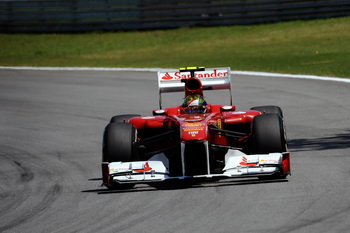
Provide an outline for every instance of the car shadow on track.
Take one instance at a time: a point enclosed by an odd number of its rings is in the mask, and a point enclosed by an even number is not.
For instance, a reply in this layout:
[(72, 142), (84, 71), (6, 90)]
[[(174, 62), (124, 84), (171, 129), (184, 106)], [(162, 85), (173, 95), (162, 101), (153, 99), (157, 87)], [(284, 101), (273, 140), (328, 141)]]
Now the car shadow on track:
[(348, 130), (344, 133), (339, 133), (331, 136), (315, 138), (310, 138), (296, 139), (288, 140), (288, 146), (291, 152), (310, 151), (332, 150), (333, 149), (345, 149), (350, 148), (350, 130)]
[[(114, 190), (109, 190), (105, 187), (101, 186), (101, 189), (85, 190), (80, 192), (87, 193), (106, 194), (121, 193), (140, 192), (165, 191), (186, 189), (209, 188), (216, 188), (229, 186), (248, 185), (267, 183), (273, 183), (288, 182), (288, 179), (261, 180), (254, 178), (246, 178), (244, 179), (227, 179), (217, 180), (213, 181), (213, 180), (200, 181), (194, 180), (171, 180), (160, 182), (154, 183), (140, 184), (136, 184), (134, 188), (130, 189)], [(99, 180), (103, 180), (98, 178), (96, 179), (89, 179), (94, 181)]]

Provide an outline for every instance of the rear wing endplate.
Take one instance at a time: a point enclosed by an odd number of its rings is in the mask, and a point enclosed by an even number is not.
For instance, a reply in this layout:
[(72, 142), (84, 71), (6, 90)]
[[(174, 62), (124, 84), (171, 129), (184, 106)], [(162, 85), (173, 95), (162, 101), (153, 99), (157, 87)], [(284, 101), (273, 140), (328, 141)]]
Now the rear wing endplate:
[(193, 76), (201, 80), (202, 85), (202, 90), (215, 90), (228, 89), (230, 96), (230, 104), (232, 105), (231, 80), (230, 76), (231, 72), (229, 67), (219, 68), (209, 68), (191, 69), (193, 67), (189, 67), (188, 69), (173, 70), (165, 71), (159, 71), (158, 74), (159, 103), (160, 109), (162, 109), (162, 104), (161, 97), (162, 93), (181, 92), (185, 92), (185, 83), (181, 80), (187, 79)]

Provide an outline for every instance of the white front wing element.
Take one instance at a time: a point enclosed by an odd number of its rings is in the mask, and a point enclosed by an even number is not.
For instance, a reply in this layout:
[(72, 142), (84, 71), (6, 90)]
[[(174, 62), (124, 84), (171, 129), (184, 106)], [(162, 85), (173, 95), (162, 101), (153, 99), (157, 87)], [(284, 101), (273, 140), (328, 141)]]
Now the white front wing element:
[(153, 156), (149, 161), (125, 162), (113, 162), (108, 164), (109, 173), (112, 177), (113, 181), (124, 183), (132, 182), (153, 181), (161, 181), (167, 179), (169, 174), (168, 168), (168, 160), (163, 153)]
[(169, 176), (169, 162), (167, 158), (163, 153), (155, 155), (147, 161), (121, 162), (112, 162), (108, 164), (108, 171), (112, 182), (125, 183), (133, 183), (152, 182), (163, 181), (169, 179), (200, 178), (227, 177), (245, 177), (269, 175), (277, 172), (281, 172), (283, 157), (283, 153), (274, 153), (264, 154), (248, 155), (238, 150), (229, 150), (225, 156), (225, 166), (223, 169), (223, 173), (219, 174), (208, 174), (188, 176), (173, 177)]
[(261, 154), (251, 155), (247, 155), (240, 151), (236, 150), (229, 150), (225, 157), (225, 166), (223, 169), (223, 175), (232, 176), (257, 175), (270, 174), (279, 171), (282, 164), (282, 154), (280, 153)]

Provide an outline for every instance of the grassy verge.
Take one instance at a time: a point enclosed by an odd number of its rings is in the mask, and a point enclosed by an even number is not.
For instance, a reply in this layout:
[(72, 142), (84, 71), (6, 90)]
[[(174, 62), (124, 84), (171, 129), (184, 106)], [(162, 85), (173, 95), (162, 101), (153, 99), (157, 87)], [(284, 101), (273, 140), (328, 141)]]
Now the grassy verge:
[(217, 67), (230, 66), (232, 70), (241, 70), (292, 73), (345, 77), (350, 77), (350, 17), (321, 20), (288, 22), (264, 25), (244, 26), (230, 26), (198, 28), (183, 28), (172, 30), (165, 30), (134, 32), (97, 33), (73, 34), (0, 34), (0, 66), (63, 66), (122, 67), (151, 67), (174, 68), (199, 65), (209, 67)]

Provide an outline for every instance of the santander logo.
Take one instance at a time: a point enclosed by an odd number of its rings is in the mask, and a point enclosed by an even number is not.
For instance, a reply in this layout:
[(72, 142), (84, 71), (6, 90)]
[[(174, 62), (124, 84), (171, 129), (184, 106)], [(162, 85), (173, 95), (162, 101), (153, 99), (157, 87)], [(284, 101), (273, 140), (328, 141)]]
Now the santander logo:
[(147, 172), (148, 171), (152, 170), (152, 169), (149, 165), (147, 161), (144, 166), (144, 169), (134, 170), (134, 172), (139, 173)]
[[(227, 70), (219, 70), (215, 69), (211, 71), (208, 71), (210, 72), (204, 71), (196, 72), (195, 75), (196, 78), (211, 78), (226, 77), (228, 74)], [(183, 79), (187, 79), (191, 77), (191, 75), (186, 73), (176, 72), (169, 74), (167, 71), (164, 76), (160, 79), (165, 80), (170, 80)]]
[(161, 78), (164, 80), (168, 80), (175, 79), (171, 76), (170, 76), (168, 72)]
[(246, 157), (242, 157), (242, 162), (238, 163), (241, 165), (246, 166), (255, 166), (258, 164), (256, 163), (249, 163), (248, 165), (247, 160), (247, 158)]

